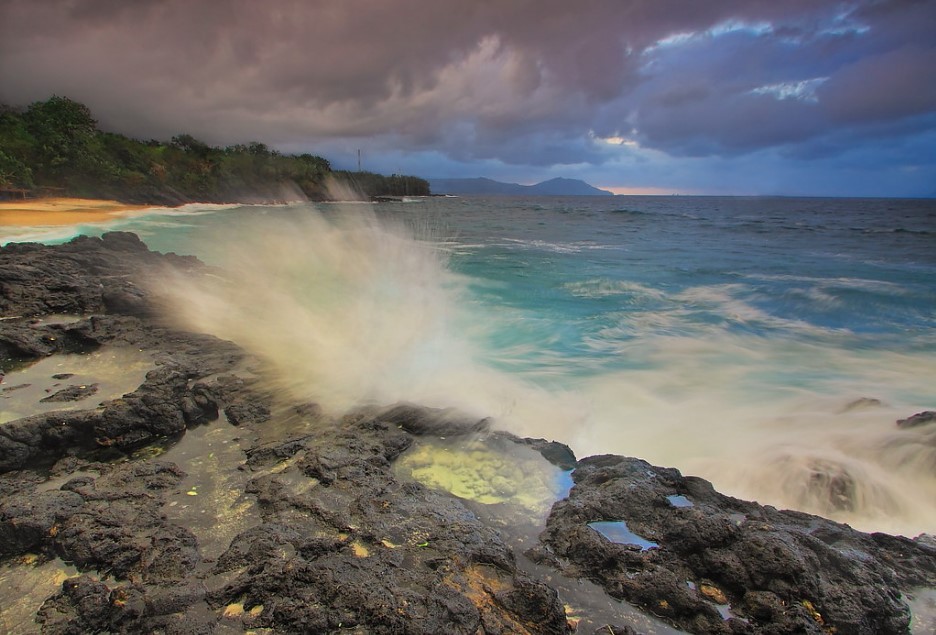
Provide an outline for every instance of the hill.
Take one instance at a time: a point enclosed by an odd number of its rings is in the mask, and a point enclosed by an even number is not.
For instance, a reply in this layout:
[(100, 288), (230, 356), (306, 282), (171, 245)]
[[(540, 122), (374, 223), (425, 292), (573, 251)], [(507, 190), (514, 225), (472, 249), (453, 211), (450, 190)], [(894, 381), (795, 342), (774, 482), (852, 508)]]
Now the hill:
[(430, 179), (430, 186), (434, 194), (477, 195), (520, 195), (533, 196), (537, 195), (560, 196), (566, 195), (575, 196), (589, 196), (593, 195), (608, 196), (613, 194), (608, 191), (596, 188), (581, 180), (564, 178), (556, 178), (532, 185), (500, 182), (488, 178), (480, 177), (478, 178), (464, 178)]
[(0, 104), (0, 197), (51, 194), (89, 198), (115, 199), (125, 203), (174, 204), (189, 202), (260, 202), (301, 199), (323, 200), (339, 195), (357, 198), (430, 194), (427, 180), (403, 175), (386, 176), (367, 172), (333, 171), (328, 160), (311, 154), (285, 155), (258, 142), (215, 148), (187, 134), (180, 134), (167, 141), (141, 141), (99, 129), (88, 107), (64, 97), (53, 97), (21, 109)]

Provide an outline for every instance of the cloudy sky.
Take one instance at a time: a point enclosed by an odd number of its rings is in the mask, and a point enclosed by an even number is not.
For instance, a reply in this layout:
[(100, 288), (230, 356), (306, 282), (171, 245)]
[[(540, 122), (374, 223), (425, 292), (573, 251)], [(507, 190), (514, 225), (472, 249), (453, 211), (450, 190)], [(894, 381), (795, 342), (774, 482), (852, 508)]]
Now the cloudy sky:
[(100, 127), (140, 138), (168, 139), (184, 131), (217, 146), (257, 139), (283, 151), (321, 153), (337, 167), (355, 168), (360, 148), (365, 170), (436, 177), (481, 176), (527, 184), (558, 176), (582, 179), (615, 192), (936, 196), (936, 1), (925, 0), (200, 0), (0, 0), (0, 102), (19, 106), (57, 94), (83, 102), (96, 114)]

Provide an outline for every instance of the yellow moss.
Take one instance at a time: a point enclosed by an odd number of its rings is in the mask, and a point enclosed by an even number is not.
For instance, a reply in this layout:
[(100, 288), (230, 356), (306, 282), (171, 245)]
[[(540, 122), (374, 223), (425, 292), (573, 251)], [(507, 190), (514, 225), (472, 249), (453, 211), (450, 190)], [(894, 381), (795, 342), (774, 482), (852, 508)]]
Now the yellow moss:
[(223, 617), (230, 618), (234, 618), (242, 616), (244, 613), (244, 606), (242, 601), (238, 603), (233, 603), (225, 607), (222, 613)]
[(705, 584), (699, 584), (699, 592), (704, 596), (718, 604), (728, 604), (728, 599), (722, 591), (713, 585)]
[(414, 530), (408, 538), (407, 543), (410, 545), (416, 546), (421, 545), (425, 546), (428, 542), (428, 533), (424, 530)]
[(801, 603), (806, 609), (810, 614), (813, 619), (820, 625), (824, 625), (824, 619), (818, 611), (814, 606), (809, 600), (802, 600)]
[(38, 555), (29, 553), (31, 554), (26, 554), (21, 557), (20, 563), (24, 565), (35, 565), (38, 561), (39, 558)]
[(117, 589), (114, 593), (114, 597), (112, 601), (113, 606), (122, 607), (126, 605), (128, 599), (128, 595), (125, 589)]
[(262, 613), (264, 609), (264, 605), (256, 605), (249, 610), (249, 615), (253, 617), (257, 617)]
[(351, 545), (352, 550), (355, 556), (359, 558), (364, 558), (369, 557), (370, 553), (366, 546), (361, 543), (357, 541), (353, 541)]
[(566, 621), (572, 631), (576, 631), (582, 619), (580, 614), (580, 610), (565, 603), (563, 607), (566, 617)]
[(272, 474), (279, 474), (295, 464), (304, 456), (305, 452), (298, 452), (298, 453), (287, 459), (273, 466), (269, 471)]

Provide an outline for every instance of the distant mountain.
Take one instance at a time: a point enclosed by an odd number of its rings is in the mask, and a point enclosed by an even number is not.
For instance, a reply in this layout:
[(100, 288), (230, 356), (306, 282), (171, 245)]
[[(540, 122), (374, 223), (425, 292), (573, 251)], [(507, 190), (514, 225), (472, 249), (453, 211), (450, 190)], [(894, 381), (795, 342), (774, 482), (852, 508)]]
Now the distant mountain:
[(608, 196), (613, 194), (608, 191), (596, 188), (581, 180), (562, 178), (555, 178), (533, 185), (524, 185), (496, 181), (488, 178), (465, 178), (429, 179), (432, 194), (477, 195), (525, 195), (529, 196), (544, 195), (554, 196), (573, 195), (577, 196), (590, 195)]

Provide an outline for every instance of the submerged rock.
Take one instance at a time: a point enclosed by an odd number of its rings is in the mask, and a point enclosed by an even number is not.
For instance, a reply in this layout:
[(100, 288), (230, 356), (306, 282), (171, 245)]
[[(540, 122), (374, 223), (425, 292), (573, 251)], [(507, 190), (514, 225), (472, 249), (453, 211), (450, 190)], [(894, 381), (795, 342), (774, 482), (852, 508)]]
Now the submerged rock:
[(51, 402), (62, 402), (79, 401), (96, 393), (98, 389), (97, 383), (88, 385), (72, 385), (55, 392), (51, 395), (40, 400), (40, 402), (46, 403)]
[[(129, 451), (160, 439), (179, 435), (190, 425), (195, 425), (218, 418), (218, 397), (212, 394), (212, 384), (192, 381), (217, 373), (228, 371), (243, 359), (243, 353), (231, 344), (205, 336), (179, 333), (149, 326), (134, 318), (122, 318), (114, 321), (107, 317), (97, 317), (74, 323), (66, 332), (81, 332), (84, 344), (129, 343), (159, 354), (162, 365), (149, 372), (140, 387), (118, 399), (107, 401), (94, 410), (76, 411), (58, 411), (30, 416), (0, 426), (0, 472), (24, 468), (32, 463), (49, 464), (71, 451), (88, 451), (98, 448), (114, 448)], [(89, 387), (79, 388), (78, 393), (88, 393)]]
[(897, 420), (897, 426), (901, 428), (910, 428), (925, 425), (931, 423), (936, 422), (936, 411), (925, 411), (923, 412), (917, 413), (907, 418)]

